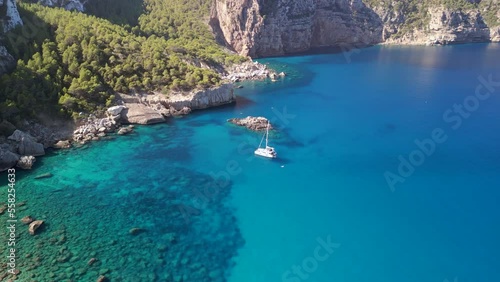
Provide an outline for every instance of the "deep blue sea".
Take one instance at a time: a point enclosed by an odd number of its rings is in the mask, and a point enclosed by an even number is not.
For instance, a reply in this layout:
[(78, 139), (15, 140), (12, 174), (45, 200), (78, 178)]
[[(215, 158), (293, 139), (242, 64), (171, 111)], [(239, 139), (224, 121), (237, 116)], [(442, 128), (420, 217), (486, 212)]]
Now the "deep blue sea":
[[(236, 93), (239, 99), (235, 105), (202, 111), (155, 126), (137, 127), (134, 134), (94, 143), (83, 148), (56, 152), (38, 161), (35, 169), (29, 173), (18, 172), (18, 201), (26, 201), (17, 216), (29, 215), (46, 221), (46, 226), (38, 236), (28, 235), (24, 226), (19, 227), (20, 281), (95, 281), (101, 273), (115, 281), (341, 282), (500, 282), (500, 44), (476, 44), (444, 47), (393, 47), (379, 46), (342, 53), (264, 59), (260, 61), (288, 75), (278, 82), (246, 82)], [(262, 135), (228, 124), (227, 118), (250, 116), (269, 117), (276, 129), (270, 136), (270, 145), (276, 148), (279, 157), (274, 160), (255, 157), (253, 153)], [(35, 180), (34, 176), (51, 171), (53, 178)], [(97, 264), (87, 265), (89, 258), (98, 258)], [(129, 234), (131, 228), (141, 228), (139, 234)]]

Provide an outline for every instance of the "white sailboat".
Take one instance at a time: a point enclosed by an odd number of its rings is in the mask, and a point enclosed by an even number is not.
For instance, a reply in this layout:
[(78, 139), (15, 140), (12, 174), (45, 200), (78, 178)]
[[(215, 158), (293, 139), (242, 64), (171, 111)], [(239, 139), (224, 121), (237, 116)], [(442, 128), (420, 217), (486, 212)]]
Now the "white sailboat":
[[(277, 154), (274, 148), (269, 146), (268, 145), (269, 124), (269, 122), (268, 122), (266, 130), (266, 133), (261, 140), (261, 141), (258, 148), (255, 150), (255, 154), (263, 157), (272, 158), (276, 158), (277, 156)], [(265, 142), (265, 147), (261, 147), (265, 136), (266, 144)]]

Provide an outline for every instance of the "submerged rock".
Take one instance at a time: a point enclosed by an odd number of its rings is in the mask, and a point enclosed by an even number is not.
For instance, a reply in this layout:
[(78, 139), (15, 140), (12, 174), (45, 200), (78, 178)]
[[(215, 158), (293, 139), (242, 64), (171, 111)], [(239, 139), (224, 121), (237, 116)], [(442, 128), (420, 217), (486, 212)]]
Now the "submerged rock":
[(27, 170), (32, 169), (33, 164), (36, 162), (36, 158), (33, 156), (21, 156), (16, 165), (19, 168)]
[(45, 174), (41, 174), (34, 177), (34, 179), (38, 179), (49, 178), (53, 176), (51, 173), (43, 173)]
[(109, 281), (109, 279), (103, 275), (102, 275), (98, 277), (97, 282), (105, 282)]
[(88, 266), (90, 266), (96, 262), (98, 260), (95, 258), (91, 258), (87, 263)]
[(36, 230), (40, 228), (44, 223), (44, 221), (42, 220), (36, 220), (29, 224), (29, 232), (31, 235), (35, 235), (36, 234)]
[(67, 149), (71, 147), (71, 145), (70, 141), (66, 140), (61, 140), (59, 141), (53, 145), (53, 148), (58, 149)]
[(132, 132), (134, 127), (132, 126), (128, 126), (126, 127), (122, 127), (118, 130), (117, 134), (120, 135), (124, 135)]
[(228, 120), (228, 122), (232, 123), (239, 126), (243, 126), (251, 130), (256, 131), (265, 131), (269, 123), (269, 129), (273, 129), (272, 125), (270, 124), (269, 120), (263, 117), (255, 117), (249, 116), (241, 119), (237, 118), (233, 118)]
[(22, 218), (21, 221), (24, 224), (29, 224), (33, 222), (34, 220), (34, 218), (30, 216), (26, 216)]
[(129, 230), (129, 234), (134, 235), (134, 236), (139, 234), (145, 232), (146, 230), (142, 228), (133, 228)]

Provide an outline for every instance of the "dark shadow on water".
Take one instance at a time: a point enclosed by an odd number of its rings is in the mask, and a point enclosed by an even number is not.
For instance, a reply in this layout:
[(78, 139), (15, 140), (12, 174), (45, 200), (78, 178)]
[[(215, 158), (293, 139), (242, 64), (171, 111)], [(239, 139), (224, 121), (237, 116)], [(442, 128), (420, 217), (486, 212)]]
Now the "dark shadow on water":
[(275, 162), (280, 165), (286, 165), (292, 163), (292, 160), (284, 157), (280, 157), (279, 154), (276, 159), (272, 160)]
[(396, 125), (395, 125), (391, 123), (388, 123), (378, 129), (376, 132), (376, 135), (384, 136), (385, 135), (393, 133), (396, 131)]
[(243, 108), (256, 104), (255, 103), (254, 101), (243, 96), (237, 95), (236, 96), (236, 109)]
[(224, 125), (225, 121), (223, 121), (219, 119), (210, 119), (208, 120), (190, 120), (185, 123), (187, 125), (191, 127), (201, 127), (209, 125)]

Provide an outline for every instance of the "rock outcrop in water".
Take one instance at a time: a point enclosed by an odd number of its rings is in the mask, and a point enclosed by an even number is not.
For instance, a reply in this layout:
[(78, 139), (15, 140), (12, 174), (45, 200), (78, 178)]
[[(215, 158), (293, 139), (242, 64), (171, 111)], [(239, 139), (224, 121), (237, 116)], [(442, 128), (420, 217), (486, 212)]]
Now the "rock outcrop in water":
[[(493, 18), (491, 27), (485, 23), (483, 13), (492, 13), (482, 6), (483, 10), (471, 6), (467, 8), (456, 7), (452, 8), (434, 1), (395, 0), (391, 1), (331, 0), (281, 0), (269, 1), (247, 0), (216, 0), (212, 9), (210, 23), (219, 40), (242, 55), (254, 57), (274, 56), (295, 53), (326, 46), (337, 46), (343, 49), (350, 49), (378, 43), (403, 44), (443, 44), (475, 42), (499, 41), (499, 25)], [(490, 9), (497, 9), (496, 18), (500, 18), (497, 3)], [(482, 1), (469, 1), (477, 3)]]
[(44, 224), (44, 221), (42, 220), (35, 220), (29, 224), (29, 226), (28, 230), (31, 235), (35, 235), (36, 234), (38, 229)]
[(236, 125), (245, 127), (248, 129), (255, 131), (265, 131), (269, 123), (269, 129), (273, 129), (272, 125), (270, 124), (269, 120), (263, 117), (255, 117), (249, 116), (245, 118), (233, 118), (228, 120), (228, 123), (229, 122)]

